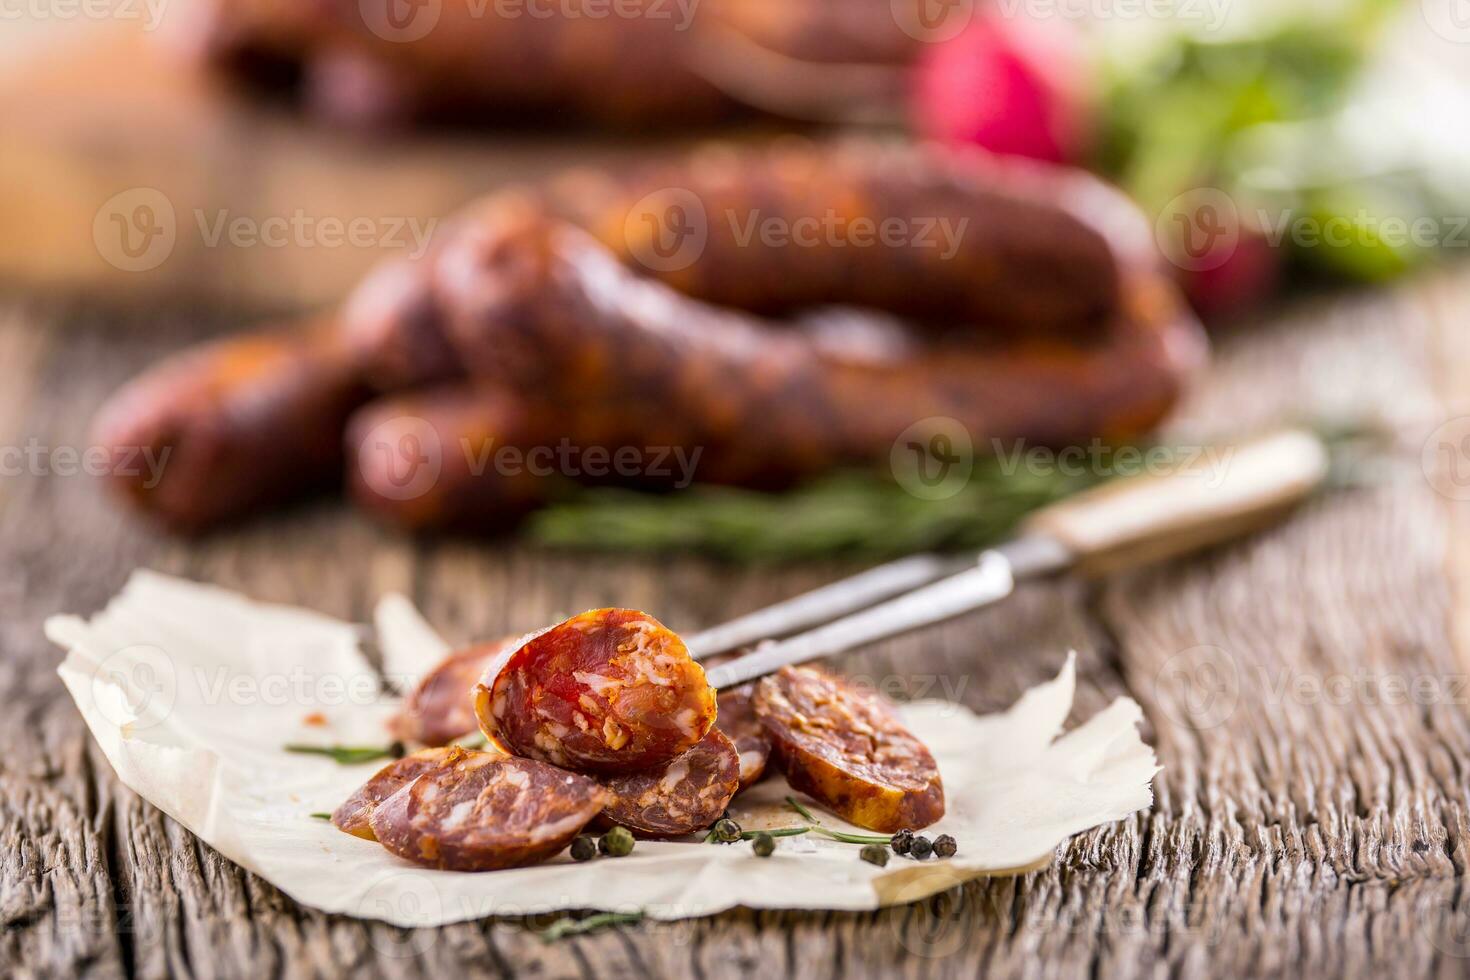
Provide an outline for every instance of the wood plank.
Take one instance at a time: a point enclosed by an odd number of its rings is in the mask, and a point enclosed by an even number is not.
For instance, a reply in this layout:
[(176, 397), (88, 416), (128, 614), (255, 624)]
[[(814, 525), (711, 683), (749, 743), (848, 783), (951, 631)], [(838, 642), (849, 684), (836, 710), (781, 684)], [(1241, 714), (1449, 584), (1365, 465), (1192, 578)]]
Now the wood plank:
[[(1087, 589), (1073, 582), (1030, 584), (1003, 607), (843, 658), (841, 668), (910, 685), (940, 683), (974, 709), (996, 709), (1051, 672), (1069, 646), (1081, 651), (1078, 714), (1089, 714), (1125, 691), (1141, 700), (1164, 765), (1154, 811), (1077, 837), (1049, 868), (1021, 878), (977, 882), (922, 903), (865, 915), (738, 911), (689, 922), (651, 923), (544, 946), (530, 929), (547, 917), (503, 917), (414, 933), (307, 910), (225, 861), (115, 782), (52, 672), (58, 656), (38, 633), (45, 614), (96, 608), (139, 563), (360, 619), (384, 588), (407, 589), (453, 638), (520, 630), (568, 610), (615, 600), (647, 605), (679, 627), (695, 628), (839, 573), (837, 565), (765, 571), (698, 562), (549, 555), (508, 542), (412, 542), (382, 531), (328, 501), (192, 545), (160, 539), (103, 503), (90, 480), (57, 476), (9, 481), (0, 503), (0, 593), (11, 600), (0, 626), (0, 734), (7, 748), (0, 791), (1, 964), (46, 973), (249, 975), (433, 975), (535, 971), (540, 976), (742, 976), (759, 969), (807, 977), (946, 975), (1341, 975), (1463, 973), (1467, 912), (1460, 882), (1466, 869), (1469, 728), (1451, 643), (1444, 515), (1414, 456), (1401, 458), (1391, 482), (1317, 501), (1288, 526), (1200, 560)], [(1317, 301), (1224, 341), (1218, 365), (1179, 419), (1179, 431), (1235, 431), (1274, 419), (1336, 411), (1345, 404), (1388, 414), (1438, 411), (1427, 384), (1426, 302), (1409, 291)], [(109, 389), (140, 364), (198, 332), (186, 316), (100, 317), (64, 310), (16, 309), (0, 331), (0, 351), (29, 351), (33, 391), (0, 403), (0, 434), (37, 433), (52, 445), (84, 445), (88, 416)], [(1438, 685), (1426, 703), (1373, 703), (1354, 686), (1343, 700), (1321, 686), (1341, 676), (1381, 693), (1398, 677)], [(1238, 681), (1206, 697), (1219, 677)]]

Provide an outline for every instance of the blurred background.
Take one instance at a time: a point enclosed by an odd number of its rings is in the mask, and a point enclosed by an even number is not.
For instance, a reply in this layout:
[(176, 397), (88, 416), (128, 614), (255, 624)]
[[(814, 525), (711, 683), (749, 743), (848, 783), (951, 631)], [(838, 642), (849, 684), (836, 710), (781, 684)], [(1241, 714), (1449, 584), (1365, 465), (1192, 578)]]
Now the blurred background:
[[(818, 140), (858, 133), (952, 149), (970, 147), (1092, 171), (1121, 188), (1141, 208), (1169, 276), (1215, 335), (1258, 327), (1279, 304), (1312, 293), (1375, 288), (1464, 257), (1470, 241), (1470, 4), (1462, 0), (614, 0), (331, 0), (306, 4), (197, 0), (14, 0), (0, 9), (0, 282), (15, 301), (81, 303), (92, 311), (196, 317), (210, 333), (330, 308), (384, 258), (423, 256), (437, 227), (466, 203), (508, 184), (544, 181), (569, 168), (613, 171), (718, 142), (759, 145), (792, 133)], [(604, 498), (628, 536), (739, 553), (751, 527), (799, 523), (849, 507), (865, 521), (878, 506), (861, 480), (763, 510), (769, 501), (732, 495), (686, 514), (661, 505), (656, 517), (626, 498)], [(997, 522), (955, 531), (951, 515), (919, 518), (916, 536), (883, 542), (855, 540), (839, 525), (809, 547), (882, 551), (983, 537), (1072, 484), (1019, 488), (1013, 509), (993, 502), (1012, 483), (986, 486)], [(536, 525), (548, 539), (578, 539), (588, 525), (566, 509)]]

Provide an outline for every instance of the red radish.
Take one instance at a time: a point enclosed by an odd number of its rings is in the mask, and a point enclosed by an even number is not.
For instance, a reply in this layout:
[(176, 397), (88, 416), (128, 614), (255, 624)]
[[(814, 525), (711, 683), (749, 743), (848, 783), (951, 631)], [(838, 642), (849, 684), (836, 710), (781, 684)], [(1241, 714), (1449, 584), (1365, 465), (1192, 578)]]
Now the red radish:
[(917, 67), (914, 108), (917, 126), (923, 135), (947, 144), (977, 144), (991, 151), (1062, 163), (1078, 163), (1084, 159), (1090, 138), (1092, 109), (1087, 93), (1092, 81), (1092, 69), (1082, 37), (1068, 20), (1061, 16), (1039, 20), (1017, 12), (1008, 16), (995, 9), (977, 13), (973, 22), (954, 38), (926, 45)]
[(1181, 272), (1180, 279), (1183, 289), (1198, 314), (1205, 319), (1218, 319), (1249, 310), (1259, 305), (1275, 290), (1280, 276), (1281, 252), (1259, 233), (1243, 229), (1238, 238), (1232, 242), (1230, 253), (1217, 263), (1205, 259), (1199, 269)]

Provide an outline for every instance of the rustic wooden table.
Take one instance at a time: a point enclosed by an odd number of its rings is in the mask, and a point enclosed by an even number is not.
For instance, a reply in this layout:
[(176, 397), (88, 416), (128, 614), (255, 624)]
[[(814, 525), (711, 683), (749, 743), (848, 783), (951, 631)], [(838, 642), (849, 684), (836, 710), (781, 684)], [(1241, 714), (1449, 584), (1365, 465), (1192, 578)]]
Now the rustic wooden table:
[[(525, 920), (491, 920), (414, 933), (307, 910), (223, 859), (117, 782), (53, 672), (60, 656), (41, 636), (40, 621), (53, 611), (94, 611), (140, 564), (361, 620), (381, 591), (405, 590), (455, 639), (522, 630), (570, 610), (613, 603), (647, 607), (678, 628), (696, 628), (839, 574), (840, 566), (745, 571), (707, 563), (548, 555), (507, 544), (405, 541), (328, 502), (194, 545), (158, 537), (106, 504), (92, 481), (28, 462), (44, 450), (85, 445), (87, 419), (106, 392), (144, 363), (201, 332), (188, 315), (121, 317), (18, 303), (0, 307), (0, 444), (8, 448), (0, 491), (0, 921), (0, 970), (32, 975), (317, 975), (608, 974), (625, 976), (862, 975), (1370, 975), (1464, 975), (1470, 967), (1470, 901), (1461, 878), (1470, 859), (1470, 691), (1454, 650), (1454, 577), (1446, 574), (1465, 516), (1454, 509), (1455, 470), (1431, 482), (1420, 465), (1427, 433), (1466, 408), (1440, 396), (1470, 361), (1457, 329), (1470, 311), (1470, 278), (1449, 276), (1394, 292), (1313, 299), (1221, 343), (1217, 364), (1181, 414), (1179, 424), (1231, 432), (1283, 418), (1374, 414), (1406, 433), (1381, 482), (1314, 502), (1285, 526), (1227, 550), (1090, 589), (1071, 582), (1028, 584), (1006, 605), (851, 656), (840, 666), (917, 685), (938, 679), (973, 709), (996, 709), (1055, 670), (1069, 646), (1081, 651), (1078, 713), (1088, 715), (1122, 692), (1140, 700), (1163, 765), (1154, 810), (1074, 838), (1046, 869), (1019, 878), (980, 880), (919, 904), (864, 915), (735, 911), (703, 920), (629, 927), (543, 945)], [(1460, 462), (1466, 445), (1452, 426), (1430, 444)]]

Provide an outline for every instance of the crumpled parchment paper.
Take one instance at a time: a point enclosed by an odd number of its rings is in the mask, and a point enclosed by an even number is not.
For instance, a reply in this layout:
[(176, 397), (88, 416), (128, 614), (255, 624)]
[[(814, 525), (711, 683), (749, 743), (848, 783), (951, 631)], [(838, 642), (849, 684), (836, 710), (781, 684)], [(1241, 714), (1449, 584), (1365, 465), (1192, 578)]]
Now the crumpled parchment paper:
[[(493, 915), (535, 914), (560, 909), (640, 910), (652, 918), (675, 919), (712, 913), (732, 906), (860, 910), (920, 899), (974, 876), (1020, 872), (1044, 865), (1069, 836), (1151, 806), (1155, 756), (1138, 736), (1139, 706), (1121, 698), (1077, 728), (1061, 734), (1075, 691), (1074, 659), (1069, 656), (1055, 679), (1030, 689), (1006, 712), (982, 717), (947, 701), (904, 704), (901, 715), (937, 758), (947, 792), (947, 815), (926, 834), (951, 833), (960, 843), (957, 857), (920, 863), (895, 856), (884, 869), (859, 861), (857, 847), (808, 835), (781, 839), (769, 860), (754, 856), (747, 842), (727, 846), (641, 840), (632, 856), (577, 865), (565, 855), (537, 867), (477, 874), (425, 870), (400, 861), (376, 844), (345, 835), (312, 813), (329, 812), (385, 762), (345, 767), (327, 758), (285, 752), (286, 743), (381, 745), (397, 700), (358, 649), (364, 628), (300, 609), (259, 603), (220, 589), (139, 570), (103, 611), (88, 619), (66, 615), (49, 619), (46, 635), (68, 652), (58, 672), (121, 781), (231, 859), (310, 907), (408, 926), (429, 926)], [(403, 596), (385, 598), (374, 620), (388, 673), (415, 675), (436, 661), (446, 646)], [(805, 822), (782, 802), (791, 789), (776, 775), (736, 799), (731, 811), (746, 829), (796, 826)], [(806, 800), (814, 815), (830, 828), (859, 831)]]

